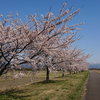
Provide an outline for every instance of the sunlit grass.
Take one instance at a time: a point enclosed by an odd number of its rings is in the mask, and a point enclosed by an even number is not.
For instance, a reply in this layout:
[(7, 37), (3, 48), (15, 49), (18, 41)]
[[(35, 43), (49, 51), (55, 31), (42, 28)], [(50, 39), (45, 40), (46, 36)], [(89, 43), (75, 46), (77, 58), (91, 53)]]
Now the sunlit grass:
[(12, 89), (7, 91), (7, 90), (3, 92), (0, 93), (0, 100), (80, 100), (82, 96), (84, 88), (84, 83), (86, 79), (88, 76), (88, 71), (85, 71), (80, 73), (69, 75), (68, 73), (65, 77), (61, 77), (61, 72), (55, 73), (57, 74), (51, 73), (50, 74), (50, 81), (46, 82), (45, 79), (45, 74), (47, 74), (43, 71), (44, 72), (41, 72), (37, 74), (37, 78), (40, 78), (41, 80), (35, 83), (33, 83), (29, 85), (22, 86), (15, 89)]
[(100, 69), (92, 69), (94, 70), (90, 70), (96, 72), (100, 74)]
[[(32, 74), (28, 75), (30, 76), (28, 78), (25, 74), (25, 77), (20, 79), (15, 79), (15, 83), (14, 80), (11, 76), (10, 74), (12, 73), (8, 73), (7, 76), (7, 78), (6, 78), (3, 76), (0, 77), (0, 91), (8, 90), (14, 88), (28, 84), (29, 84), (42, 81), (46, 79), (46, 71), (38, 71), (36, 76), (32, 77)], [(56, 73), (50, 73), (50, 79), (54, 78), (55, 77), (61, 76), (61, 71), (59, 71), (55, 74)], [(17, 71), (13, 72), (17, 74), (18, 72)]]

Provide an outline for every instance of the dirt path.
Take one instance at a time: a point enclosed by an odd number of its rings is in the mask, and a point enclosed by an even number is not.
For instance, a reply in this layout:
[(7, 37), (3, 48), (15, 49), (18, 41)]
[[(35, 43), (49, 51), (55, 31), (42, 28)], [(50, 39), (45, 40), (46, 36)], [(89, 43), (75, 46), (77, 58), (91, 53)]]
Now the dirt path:
[(89, 71), (89, 78), (86, 86), (87, 90), (86, 91), (85, 100), (100, 100), (100, 74), (97, 73), (92, 71)]

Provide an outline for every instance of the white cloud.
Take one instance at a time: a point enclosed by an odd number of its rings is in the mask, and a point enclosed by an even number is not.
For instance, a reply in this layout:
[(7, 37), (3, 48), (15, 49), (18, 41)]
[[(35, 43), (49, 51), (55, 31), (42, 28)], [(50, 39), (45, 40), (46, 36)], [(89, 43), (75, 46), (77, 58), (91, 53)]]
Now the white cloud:
[(90, 64), (100, 64), (100, 62), (90, 62)]

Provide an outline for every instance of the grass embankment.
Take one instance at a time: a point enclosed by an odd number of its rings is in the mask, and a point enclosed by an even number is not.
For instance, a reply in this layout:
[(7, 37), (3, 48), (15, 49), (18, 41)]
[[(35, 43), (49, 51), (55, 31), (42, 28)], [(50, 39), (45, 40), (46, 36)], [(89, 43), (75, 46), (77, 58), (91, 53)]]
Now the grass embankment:
[(100, 69), (92, 69), (94, 70), (90, 70), (93, 71), (100, 74)]
[(58, 72), (55, 76), (52, 72), (50, 75), (50, 81), (47, 82), (43, 79), (45, 79), (45, 75), (44, 71), (43, 73), (39, 73), (37, 76), (37, 78), (39, 78), (44, 81), (42, 81), (23, 86), (13, 89), (9, 90), (10, 91), (5, 91), (0, 93), (0, 100), (80, 100), (83, 94), (84, 86), (85, 81), (88, 76), (89, 71), (85, 71), (80, 73), (69, 75), (68, 73), (65, 77), (61, 77), (61, 72)]

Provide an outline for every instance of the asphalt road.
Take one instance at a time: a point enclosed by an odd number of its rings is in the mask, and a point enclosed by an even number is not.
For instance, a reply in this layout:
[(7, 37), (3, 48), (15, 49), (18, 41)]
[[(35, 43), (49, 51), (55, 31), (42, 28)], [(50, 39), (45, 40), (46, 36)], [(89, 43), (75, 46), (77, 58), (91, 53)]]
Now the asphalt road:
[(89, 77), (88, 81), (86, 85), (87, 90), (86, 91), (85, 100), (100, 100), (100, 74), (97, 73), (92, 71), (89, 71)]

